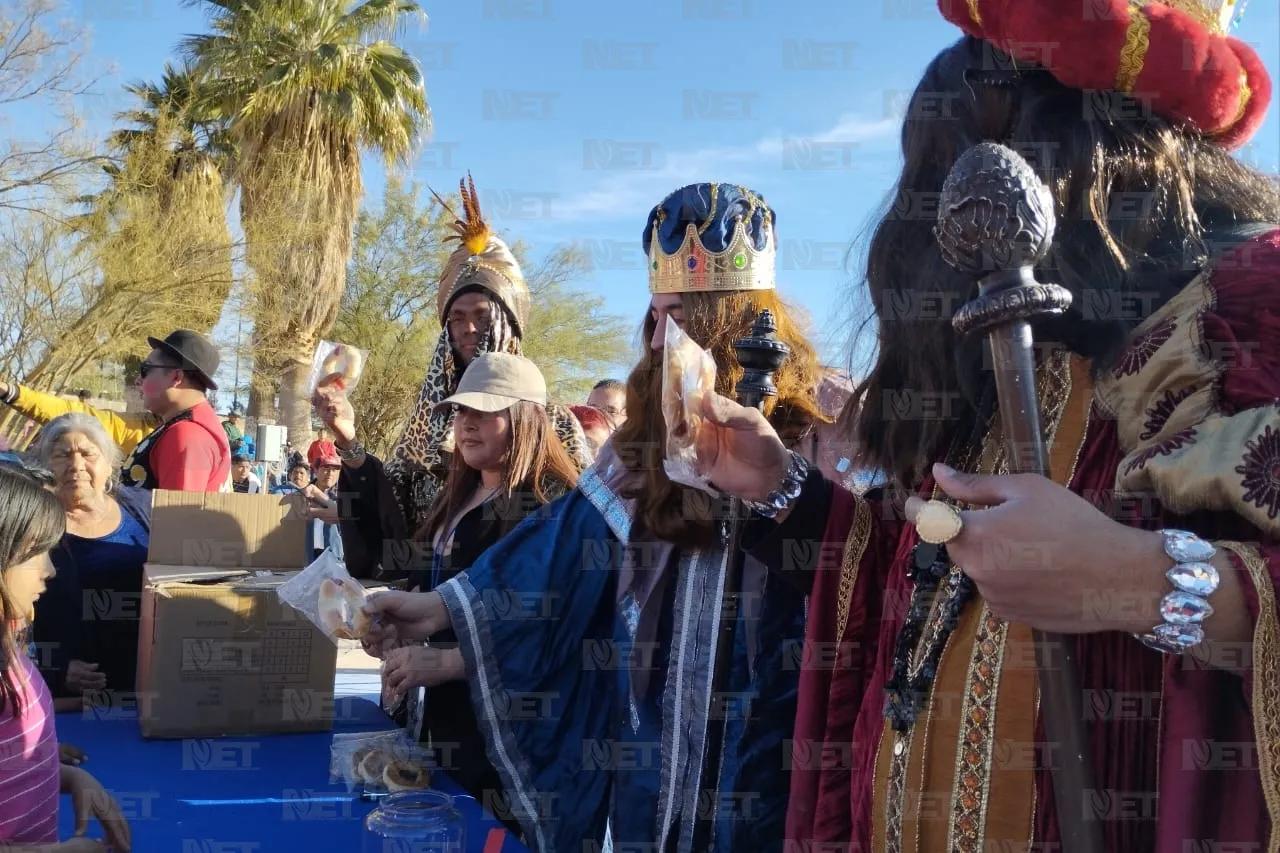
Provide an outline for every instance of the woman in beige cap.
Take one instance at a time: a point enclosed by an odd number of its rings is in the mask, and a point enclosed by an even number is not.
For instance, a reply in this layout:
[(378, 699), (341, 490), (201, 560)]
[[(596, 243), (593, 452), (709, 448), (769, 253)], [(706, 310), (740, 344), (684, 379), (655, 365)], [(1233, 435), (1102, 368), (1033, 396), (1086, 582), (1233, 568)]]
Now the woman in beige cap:
[[(342, 534), (348, 568), (356, 578), (408, 572), (408, 588), (429, 591), (462, 571), (526, 517), (576, 486), (578, 468), (559, 440), (548, 412), (546, 382), (534, 362), (508, 352), (482, 354), (468, 366), (455, 392), (435, 406), (453, 408), (455, 445), (446, 477), (420, 527), (411, 533), (380, 460), (364, 451), (357, 440), (354, 413), (348, 398), (336, 386), (321, 384), (312, 403), (333, 437), (344, 466), (337, 490), (348, 499)], [(485, 790), (502, 790), (502, 781), (488, 761), (464, 680), (433, 687), (428, 697), (420, 686), (410, 686), (402, 718), (398, 701), (392, 711), (421, 740), (450, 746), (438, 756), (441, 765), (461, 786), (479, 798)], [(422, 644), (407, 644), (392, 654), (409, 658), (426, 651)], [(450, 630), (430, 639), (439, 644), (457, 643)]]

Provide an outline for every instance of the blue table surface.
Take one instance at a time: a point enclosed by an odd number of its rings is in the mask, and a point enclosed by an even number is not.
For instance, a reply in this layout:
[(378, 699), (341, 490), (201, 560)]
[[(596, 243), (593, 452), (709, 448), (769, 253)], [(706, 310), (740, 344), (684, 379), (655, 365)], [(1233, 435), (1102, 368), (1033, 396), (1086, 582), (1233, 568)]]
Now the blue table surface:
[[(335, 694), (334, 732), (178, 740), (143, 740), (136, 715), (126, 712), (107, 718), (92, 711), (62, 713), (57, 716), (58, 740), (78, 746), (88, 756), (84, 766), (115, 796), (131, 826), (134, 852), (147, 853), (287, 853), (294, 851), (333, 851), (337, 853), (364, 853), (364, 819), (377, 805), (328, 780), (332, 733), (395, 729), (395, 725), (376, 705), (377, 679), (340, 673)], [(466, 818), (466, 853), (483, 853), (491, 835), (503, 837), (502, 846), (489, 848), (488, 853), (527, 853), (527, 849), (443, 773), (433, 773), (433, 789), (455, 796), (454, 805)], [(75, 828), (69, 797), (62, 797), (60, 815), (60, 838), (70, 838)], [(89, 836), (102, 837), (96, 820), (91, 823)]]

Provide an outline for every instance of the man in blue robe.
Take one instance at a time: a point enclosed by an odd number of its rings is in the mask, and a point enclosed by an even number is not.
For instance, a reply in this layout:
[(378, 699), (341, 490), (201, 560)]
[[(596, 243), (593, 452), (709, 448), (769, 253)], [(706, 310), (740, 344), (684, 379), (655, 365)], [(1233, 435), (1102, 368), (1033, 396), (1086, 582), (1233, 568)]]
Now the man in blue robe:
[[(672, 482), (664, 471), (663, 352), (668, 318), (714, 357), (717, 391), (730, 395), (742, 374), (732, 347), (767, 307), (792, 351), (774, 378), (780, 394), (765, 409), (775, 427), (793, 446), (806, 447), (814, 429), (827, 421), (815, 394), (822, 376), (817, 357), (775, 291), (775, 215), (756, 194), (740, 186), (703, 183), (676, 190), (652, 210), (643, 236), (652, 300), (644, 328), (648, 349), (627, 382), (627, 418), (571, 493), (526, 520), (467, 571), (430, 593), (388, 593), (370, 600), (379, 617), (365, 643), (375, 654), (386, 639), (423, 640), (451, 625), (460, 641), (455, 649), (433, 648), (431, 669), (411, 668), (403, 651), (388, 651), (384, 668), (388, 686), (399, 691), (465, 677), (492, 762), (507, 788), (500, 807), (518, 820), (534, 851), (628, 850), (732, 853), (782, 849), (805, 608), (804, 592), (752, 561), (744, 565), (732, 660), (723, 695), (712, 697), (713, 664), (730, 552), (722, 503), (705, 492)], [(722, 754), (707, 758), (709, 736), (714, 726), (723, 727)]]

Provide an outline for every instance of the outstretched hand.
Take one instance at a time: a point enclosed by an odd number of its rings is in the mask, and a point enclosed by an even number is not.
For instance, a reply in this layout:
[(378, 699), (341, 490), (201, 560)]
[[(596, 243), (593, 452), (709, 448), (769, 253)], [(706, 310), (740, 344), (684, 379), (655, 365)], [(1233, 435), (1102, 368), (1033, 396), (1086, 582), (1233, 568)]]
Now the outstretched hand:
[(696, 437), (697, 471), (718, 489), (731, 495), (750, 501), (762, 501), (782, 482), (790, 463), (789, 452), (762, 412), (739, 404), (718, 394), (710, 393), (703, 398), (702, 412), (704, 419)]
[(312, 405), (317, 415), (327, 428), (332, 432), (336, 439), (345, 442), (354, 441), (356, 433), (355, 412), (342, 384), (335, 381), (341, 375), (333, 374), (321, 380), (312, 397)]
[(369, 630), (361, 640), (367, 653), (381, 657), (394, 646), (388, 645), (393, 641), (399, 644), (426, 640), (432, 635), (450, 627), (449, 614), (438, 591), (425, 593), (397, 591), (387, 591), (374, 594), (367, 599), (363, 609), (371, 617)]

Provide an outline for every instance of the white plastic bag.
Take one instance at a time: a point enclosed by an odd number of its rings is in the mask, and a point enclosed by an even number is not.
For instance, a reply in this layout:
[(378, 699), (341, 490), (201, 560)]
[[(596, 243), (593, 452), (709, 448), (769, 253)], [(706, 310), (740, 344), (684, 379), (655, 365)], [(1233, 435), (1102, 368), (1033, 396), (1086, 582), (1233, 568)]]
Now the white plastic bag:
[(698, 432), (703, 424), (702, 406), (704, 398), (715, 390), (716, 366), (713, 358), (689, 338), (668, 315), (664, 336), (664, 372), (662, 398), (662, 409), (667, 429), (664, 470), (672, 481), (714, 494), (719, 494), (696, 470), (696, 444)]
[(355, 389), (358, 383), (369, 353), (349, 345), (322, 340), (317, 346), (308, 380), (308, 396), (312, 395), (320, 384), (330, 377), (335, 377), (332, 381), (341, 390), (349, 393)]
[(278, 587), (277, 592), (279, 599), (301, 613), (336, 643), (338, 639), (360, 639), (369, 628), (369, 617), (361, 610), (366, 597), (364, 587), (350, 576), (343, 562), (327, 548), (313, 563)]
[(330, 783), (343, 782), (349, 793), (361, 788), (364, 795), (379, 795), (405, 790), (419, 790), (429, 787), (433, 768), (428, 751), (410, 738), (403, 729), (395, 729), (384, 731), (335, 734), (331, 740), (330, 763)]

